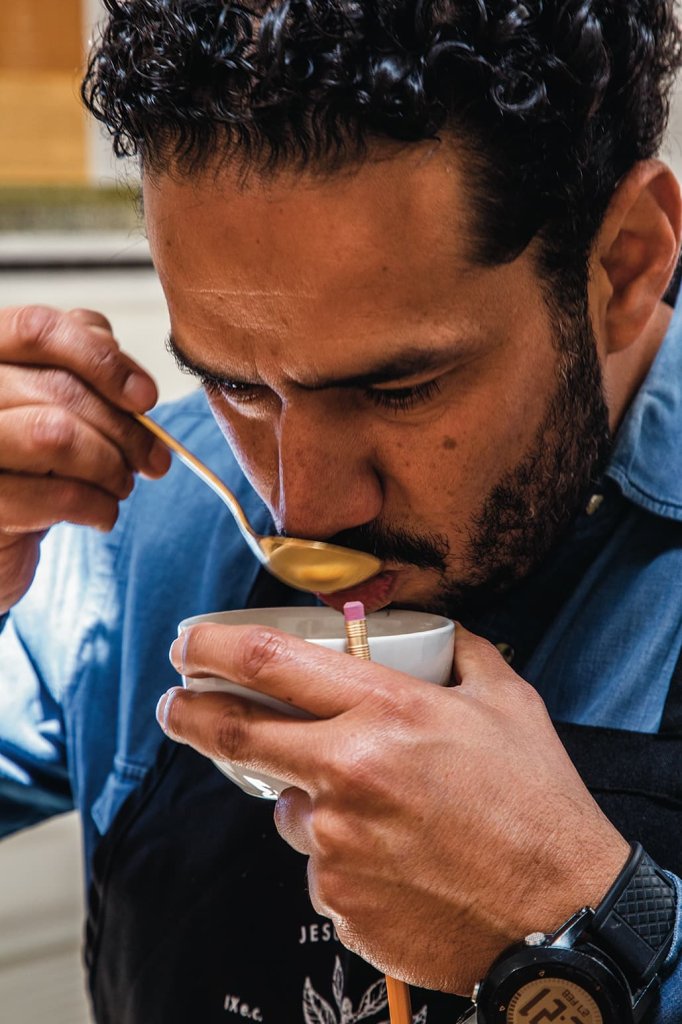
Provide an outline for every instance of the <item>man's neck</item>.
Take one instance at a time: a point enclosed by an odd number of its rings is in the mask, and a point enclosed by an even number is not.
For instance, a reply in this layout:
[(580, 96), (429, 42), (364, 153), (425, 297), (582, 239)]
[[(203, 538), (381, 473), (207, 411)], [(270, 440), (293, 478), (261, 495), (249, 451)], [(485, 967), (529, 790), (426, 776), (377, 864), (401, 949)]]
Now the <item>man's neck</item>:
[(610, 414), (610, 422), (613, 433), (617, 430), (625, 414), (649, 372), (664, 339), (672, 318), (673, 310), (666, 304), (661, 302), (639, 340), (622, 352), (609, 356), (604, 372), (605, 385)]

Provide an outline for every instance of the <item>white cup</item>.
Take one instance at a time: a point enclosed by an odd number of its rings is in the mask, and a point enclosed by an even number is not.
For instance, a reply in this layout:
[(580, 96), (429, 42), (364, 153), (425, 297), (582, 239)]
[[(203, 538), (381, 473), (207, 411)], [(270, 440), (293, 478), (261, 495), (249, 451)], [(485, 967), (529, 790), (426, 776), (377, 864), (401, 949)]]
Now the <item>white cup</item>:
[[(387, 609), (367, 616), (369, 643), (372, 661), (436, 685), (446, 685), (451, 679), (454, 645), (454, 622), (434, 614)], [(273, 627), (316, 644), (342, 652), (347, 649), (343, 616), (329, 607), (291, 607), (286, 608), (252, 609), (204, 614), (185, 619), (178, 625), (178, 633), (189, 626), (207, 622), (224, 625), (246, 624)], [(308, 713), (272, 697), (218, 677), (191, 679), (183, 677), (183, 684), (194, 692), (221, 691), (249, 699), (292, 717), (309, 718)], [(214, 760), (215, 765), (249, 795), (275, 800), (287, 784), (271, 776), (246, 770), (227, 760)]]

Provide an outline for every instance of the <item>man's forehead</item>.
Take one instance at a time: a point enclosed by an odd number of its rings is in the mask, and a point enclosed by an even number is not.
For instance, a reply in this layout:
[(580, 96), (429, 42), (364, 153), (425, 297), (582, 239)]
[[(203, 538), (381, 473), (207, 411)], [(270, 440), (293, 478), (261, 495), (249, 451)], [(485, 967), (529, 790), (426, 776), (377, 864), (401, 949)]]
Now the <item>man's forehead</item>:
[[(152, 249), (161, 258), (178, 243), (196, 252), (202, 248), (208, 258), (200, 262), (206, 270), (218, 252), (234, 272), (233, 290), (278, 291), (277, 277), (287, 278), (287, 269), (297, 273), (302, 287), (324, 266), (362, 255), (364, 267), (387, 273), (435, 248), (445, 251), (452, 266), (466, 271), (471, 205), (457, 157), (451, 145), (429, 145), (395, 154), (389, 159), (371, 159), (361, 165), (323, 176), (286, 170), (266, 179), (252, 176), (245, 182), (230, 168), (203, 171), (193, 176), (171, 175), (144, 179), (145, 210)], [(255, 284), (251, 272), (254, 265), (263, 272), (265, 283)]]
[(152, 251), (168, 301), (173, 329), (181, 350), (194, 362), (220, 370), (229, 354), (231, 372), (239, 379), (258, 380), (267, 364), (277, 364), (295, 380), (328, 378), (343, 357), (345, 375), (361, 373), (375, 362), (374, 355), (419, 346), (451, 347), (454, 342), (475, 340), (491, 331), (490, 276), (496, 279), (495, 301), (510, 293), (510, 275), (501, 268), (483, 268), (468, 261), (467, 226), (469, 203), (459, 183), (461, 172), (448, 151), (431, 148), (418, 158), (414, 151), (323, 180), (285, 176), (239, 189), (226, 172), (188, 180), (169, 177), (145, 183), (145, 202)]
[(169, 177), (145, 181), (145, 206), (151, 249), (171, 306), (182, 304), (202, 309), (202, 316), (216, 312), (238, 330), (248, 323), (255, 330), (276, 333), (308, 311), (317, 322), (353, 311), (359, 323), (393, 314), (404, 317), (411, 306), (437, 306), (436, 291), (449, 280), (460, 279), (472, 270), (465, 257), (466, 203), (461, 199), (449, 160), (439, 153), (417, 162), (414, 152), (321, 180), (289, 174), (241, 189), (229, 173), (200, 175), (194, 180)]

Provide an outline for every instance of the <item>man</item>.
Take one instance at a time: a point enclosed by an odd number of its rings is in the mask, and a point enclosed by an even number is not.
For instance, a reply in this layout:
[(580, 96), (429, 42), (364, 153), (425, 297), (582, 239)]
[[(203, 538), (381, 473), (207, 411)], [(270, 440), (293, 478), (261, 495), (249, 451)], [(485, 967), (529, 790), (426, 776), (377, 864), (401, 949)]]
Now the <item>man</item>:
[[(350, 595), (372, 610), (394, 602), (458, 616), (453, 688), (441, 689), (256, 627), (189, 629), (171, 648), (172, 665), (187, 676), (221, 675), (308, 710), (310, 721), (285, 718), (224, 695), (186, 693), (162, 655), (181, 617), (221, 607), (307, 602), (263, 577), (213, 498), (168, 459), (128, 414), (151, 407), (151, 381), (116, 349), (109, 324), (95, 313), (8, 310), (2, 321), (3, 817), (7, 831), (75, 804), (83, 811), (90, 909), (86, 954), (98, 1022), (225, 1021), (371, 1022), (388, 1019), (381, 970), (411, 982), (416, 1021), (453, 1022), (479, 980), (479, 1020), (541, 1023), (682, 1019), (682, 965), (676, 911), (680, 857), (681, 324), (663, 302), (680, 252), (681, 194), (669, 169), (655, 160), (681, 50), (671, 2), (252, 3), (113, 1), (84, 88), (89, 107), (109, 126), (117, 150), (141, 155), (146, 224), (180, 363), (202, 380), (204, 394), (158, 413), (235, 490), (254, 526), (375, 551), (385, 571), (353, 593), (330, 598), (338, 608)], [(248, 799), (220, 776), (202, 753), (267, 771), (290, 783), (275, 806)]]

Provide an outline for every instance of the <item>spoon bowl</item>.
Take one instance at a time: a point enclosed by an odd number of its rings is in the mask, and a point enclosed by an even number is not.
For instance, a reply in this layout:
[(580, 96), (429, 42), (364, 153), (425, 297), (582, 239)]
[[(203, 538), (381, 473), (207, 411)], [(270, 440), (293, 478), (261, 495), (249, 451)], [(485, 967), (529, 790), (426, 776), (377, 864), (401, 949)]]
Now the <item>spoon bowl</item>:
[(216, 493), (228, 507), (250, 549), (267, 570), (287, 585), (299, 590), (323, 594), (329, 594), (359, 585), (382, 571), (382, 562), (372, 555), (319, 541), (288, 537), (258, 535), (251, 526), (236, 497), (216, 475), (175, 438), (153, 420), (143, 414), (134, 414), (135, 418), (180, 457), (182, 462)]
[(285, 537), (262, 537), (260, 541), (261, 549), (267, 554), (269, 571), (285, 582), (300, 589), (323, 594), (334, 593), (360, 584), (381, 571), (381, 562), (374, 556), (328, 543)]

